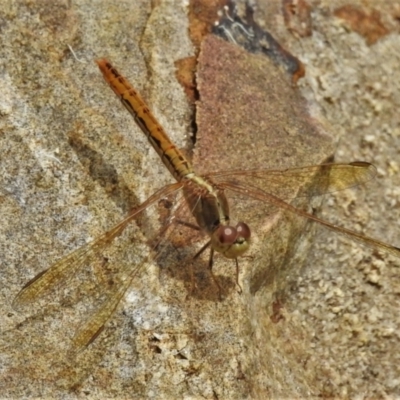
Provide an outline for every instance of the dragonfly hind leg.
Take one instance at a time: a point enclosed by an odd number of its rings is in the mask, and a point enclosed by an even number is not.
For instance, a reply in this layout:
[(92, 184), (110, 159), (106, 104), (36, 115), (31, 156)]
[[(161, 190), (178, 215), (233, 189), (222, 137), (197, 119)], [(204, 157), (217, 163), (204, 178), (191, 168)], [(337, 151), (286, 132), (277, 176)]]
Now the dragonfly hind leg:
[[(214, 249), (210, 248), (210, 254), (208, 265), (208, 269), (211, 277), (218, 291), (218, 296), (221, 301), (222, 299), (222, 289), (219, 283), (217, 278), (212, 271), (214, 254)], [(197, 288), (196, 280), (195, 280), (193, 268), (193, 264), (191, 261), (190, 266), (191, 290), (192, 294)], [(173, 221), (176, 223), (197, 231), (200, 231), (200, 229), (197, 225), (180, 220)], [(242, 294), (242, 288), (239, 282), (239, 266), (237, 258), (235, 259), (236, 269), (236, 284), (238, 288), (238, 293)], [(196, 260), (208, 247), (210, 247), (211, 241), (209, 241), (204, 245), (203, 245), (197, 253), (192, 257), (192, 261)]]
[[(214, 249), (210, 248), (210, 255), (209, 262), (208, 266), (209, 272), (214, 282), (218, 289), (219, 295), (219, 299), (222, 300), (222, 289), (217, 279), (212, 270), (213, 265)], [(238, 293), (242, 295), (242, 288), (239, 282), (239, 265), (238, 260), (239, 259), (235, 258), (236, 270), (236, 284), (238, 288)], [(208, 246), (211, 243), (207, 243), (207, 248)], [(204, 250), (206, 249), (202, 249), (200, 250)]]
[(242, 288), (239, 282), (239, 274), (240, 272), (238, 260), (239, 259), (235, 258), (236, 272), (236, 284), (238, 287), (239, 288), (238, 293), (241, 294), (242, 294)]
[[(210, 252), (210, 256), (208, 264), (208, 269), (211, 277), (214, 283), (218, 290), (218, 294), (219, 300), (222, 300), (222, 289), (217, 279), (212, 270), (213, 264), (213, 259), (214, 251), (211, 247)], [(205, 245), (202, 246), (198, 252), (194, 255), (192, 259), (193, 261), (197, 259), (206, 249), (210, 247), (212, 241), (208, 241)], [(193, 271), (193, 264), (191, 264), (191, 269), (192, 285), (192, 289), (196, 287)]]

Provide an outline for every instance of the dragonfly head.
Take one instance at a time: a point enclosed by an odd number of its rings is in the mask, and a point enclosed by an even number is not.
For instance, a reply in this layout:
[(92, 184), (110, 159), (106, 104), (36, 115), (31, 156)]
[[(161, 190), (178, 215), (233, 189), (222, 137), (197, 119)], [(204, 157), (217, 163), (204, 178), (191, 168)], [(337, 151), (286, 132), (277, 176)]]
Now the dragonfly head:
[(247, 251), (250, 245), (251, 230), (248, 225), (243, 222), (239, 222), (235, 227), (227, 225), (220, 225), (213, 233), (211, 237), (211, 245), (214, 250), (219, 252), (223, 254), (226, 258), (234, 259), (240, 256)]

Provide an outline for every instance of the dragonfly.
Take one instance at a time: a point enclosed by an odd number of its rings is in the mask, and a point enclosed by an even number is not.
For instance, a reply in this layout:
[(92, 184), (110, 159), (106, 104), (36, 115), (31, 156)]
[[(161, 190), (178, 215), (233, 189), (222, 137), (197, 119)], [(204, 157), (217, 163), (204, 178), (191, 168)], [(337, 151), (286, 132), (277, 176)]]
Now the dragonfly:
[[(307, 195), (300, 190), (296, 196), (318, 196), (365, 183), (375, 177), (376, 171), (374, 166), (368, 162), (358, 161), (347, 163), (329, 163), (281, 170), (261, 169), (238, 169), (197, 175), (188, 159), (184, 155), (172, 142), (143, 99), (127, 80), (117, 70), (107, 59), (100, 59), (96, 61), (105, 80), (131, 115), (176, 181), (159, 189), (144, 202), (130, 211), (122, 221), (95, 239), (57, 261), (51, 266), (36, 276), (23, 287), (14, 300), (14, 306), (18, 307), (35, 302), (62, 284), (81, 269), (90, 265), (104, 253), (105, 249), (148, 209), (163, 199), (179, 194), (180, 202), (179, 208), (185, 207), (194, 220), (195, 224), (186, 223), (189, 227), (198, 230), (208, 238), (206, 242), (193, 258), (199, 257), (206, 249), (210, 250), (208, 270), (219, 290), (221, 289), (212, 271), (214, 254), (220, 253), (227, 258), (234, 260), (236, 267), (236, 282), (239, 287), (239, 269), (238, 258), (245, 254), (251, 246), (251, 229), (247, 223), (240, 221), (235, 226), (231, 223), (227, 193), (243, 198), (247, 198), (262, 204), (268, 203), (277, 208), (318, 223), (336, 232), (400, 258), (400, 248), (391, 245), (346, 228), (334, 225), (292, 205), (288, 198), (289, 189), (302, 180), (314, 180), (314, 184), (307, 189)], [(148, 260), (158, 258), (156, 254), (124, 271), (124, 277), (115, 289), (111, 290), (97, 309), (81, 324), (72, 340), (72, 345), (77, 349), (84, 348), (95, 340), (115, 311), (125, 294)], [(173, 215), (165, 226), (185, 224)], [(152, 248), (156, 252), (161, 239)], [(163, 228), (160, 237), (167, 232), (167, 228)]]

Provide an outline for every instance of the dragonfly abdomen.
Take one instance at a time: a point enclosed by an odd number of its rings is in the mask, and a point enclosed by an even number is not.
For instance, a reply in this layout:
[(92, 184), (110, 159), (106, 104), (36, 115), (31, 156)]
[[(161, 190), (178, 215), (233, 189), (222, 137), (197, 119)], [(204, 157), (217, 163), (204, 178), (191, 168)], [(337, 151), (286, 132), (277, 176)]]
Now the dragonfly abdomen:
[(186, 176), (193, 173), (191, 165), (181, 151), (173, 144), (165, 131), (150, 111), (141, 97), (133, 88), (125, 78), (105, 59), (99, 59), (97, 63), (104, 77), (114, 92), (120, 99), (123, 104), (132, 115), (136, 122), (148, 139), (150, 143), (158, 154), (164, 164), (177, 181), (181, 181)]

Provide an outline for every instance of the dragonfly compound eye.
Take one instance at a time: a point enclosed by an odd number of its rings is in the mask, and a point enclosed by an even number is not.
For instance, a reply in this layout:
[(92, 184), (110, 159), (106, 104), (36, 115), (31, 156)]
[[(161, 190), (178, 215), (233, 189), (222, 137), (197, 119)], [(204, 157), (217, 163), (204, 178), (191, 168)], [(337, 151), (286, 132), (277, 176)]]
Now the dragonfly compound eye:
[(217, 229), (216, 236), (220, 244), (227, 244), (227, 245), (235, 243), (236, 239), (238, 235), (236, 228), (229, 226), (221, 226)]
[(251, 235), (251, 231), (249, 227), (246, 223), (242, 222), (239, 222), (236, 226), (236, 231), (237, 229), (238, 236), (246, 241), (250, 239)]

